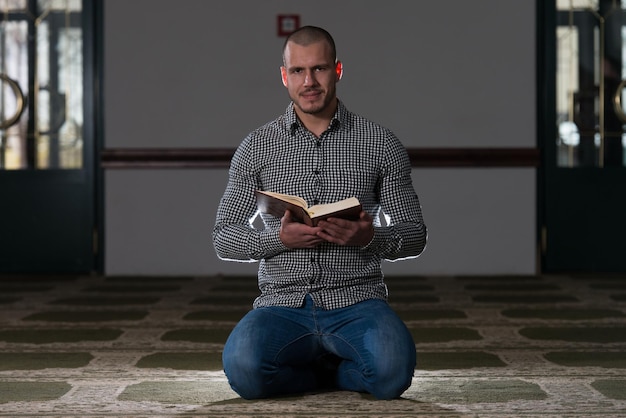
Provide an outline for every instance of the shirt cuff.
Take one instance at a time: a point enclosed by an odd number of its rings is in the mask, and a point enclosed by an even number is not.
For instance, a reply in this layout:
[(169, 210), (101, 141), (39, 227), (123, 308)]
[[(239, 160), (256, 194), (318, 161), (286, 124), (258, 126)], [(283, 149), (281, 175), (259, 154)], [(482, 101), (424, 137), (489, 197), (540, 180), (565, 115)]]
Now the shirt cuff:
[(289, 248), (285, 246), (279, 237), (279, 230), (265, 230), (260, 232), (259, 239), (260, 247), (265, 255), (267, 257), (275, 255), (289, 250)]

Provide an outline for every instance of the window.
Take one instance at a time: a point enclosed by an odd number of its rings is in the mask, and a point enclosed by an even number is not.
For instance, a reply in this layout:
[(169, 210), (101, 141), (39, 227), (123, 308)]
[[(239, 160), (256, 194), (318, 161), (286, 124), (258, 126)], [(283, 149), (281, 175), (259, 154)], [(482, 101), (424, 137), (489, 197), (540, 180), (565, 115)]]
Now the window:
[(557, 165), (561, 167), (593, 166), (598, 167), (626, 165), (626, 137), (624, 126), (626, 122), (625, 108), (621, 104), (626, 98), (623, 81), (626, 77), (623, 60), (626, 55), (626, 30), (624, 24), (624, 4), (615, 0), (557, 0), (557, 31), (556, 35), (557, 61), (556, 87), (557, 125)]
[(2, 87), (0, 91), (0, 169), (8, 170), (31, 169), (80, 169), (83, 165), (83, 71), (82, 0), (0, 0), (0, 79)]

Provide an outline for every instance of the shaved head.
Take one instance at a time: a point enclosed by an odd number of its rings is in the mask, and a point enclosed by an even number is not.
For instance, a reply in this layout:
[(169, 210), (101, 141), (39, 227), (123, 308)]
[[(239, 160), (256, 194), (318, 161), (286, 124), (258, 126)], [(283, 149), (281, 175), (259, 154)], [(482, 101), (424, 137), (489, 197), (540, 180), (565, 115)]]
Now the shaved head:
[(285, 51), (289, 42), (292, 42), (301, 46), (305, 46), (322, 41), (326, 41), (331, 48), (332, 57), (333, 61), (336, 61), (336, 49), (334, 40), (329, 32), (321, 28), (313, 26), (303, 26), (289, 35), (285, 41), (283, 48), (283, 64), (285, 61)]

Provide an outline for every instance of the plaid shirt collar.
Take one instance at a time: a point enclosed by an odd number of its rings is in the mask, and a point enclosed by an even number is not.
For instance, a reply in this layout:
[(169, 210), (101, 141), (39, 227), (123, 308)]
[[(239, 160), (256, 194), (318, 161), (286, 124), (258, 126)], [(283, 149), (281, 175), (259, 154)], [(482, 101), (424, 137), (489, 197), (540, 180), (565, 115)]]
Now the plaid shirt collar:
[[(338, 105), (335, 114), (332, 119), (330, 123), (329, 128), (347, 127), (348, 125), (348, 110), (340, 100), (338, 100)], [(296, 114), (295, 110), (295, 106), (293, 102), (290, 102), (285, 112), (284, 117), (286, 122), (286, 126), (289, 127), (290, 134), (294, 135), (296, 130), (300, 127), (304, 127), (299, 119)]]

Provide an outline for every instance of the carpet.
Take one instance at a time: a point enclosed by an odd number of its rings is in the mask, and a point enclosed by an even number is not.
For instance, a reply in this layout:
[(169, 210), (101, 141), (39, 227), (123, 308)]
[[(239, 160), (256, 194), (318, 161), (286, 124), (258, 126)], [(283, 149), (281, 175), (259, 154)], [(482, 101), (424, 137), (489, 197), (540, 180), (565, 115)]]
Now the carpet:
[(221, 350), (230, 331), (249, 308), (257, 293), (255, 277), (98, 277), (54, 277), (0, 276), (0, 417), (140, 417), (165, 416), (248, 417), (532, 417), (536, 416), (573, 417), (626, 417), (626, 275), (589, 275), (388, 277), (389, 301), (407, 325), (416, 341), (418, 363), (412, 385), (399, 400), (378, 401), (368, 394), (335, 391), (256, 401), (241, 400), (229, 387), (222, 371)]

